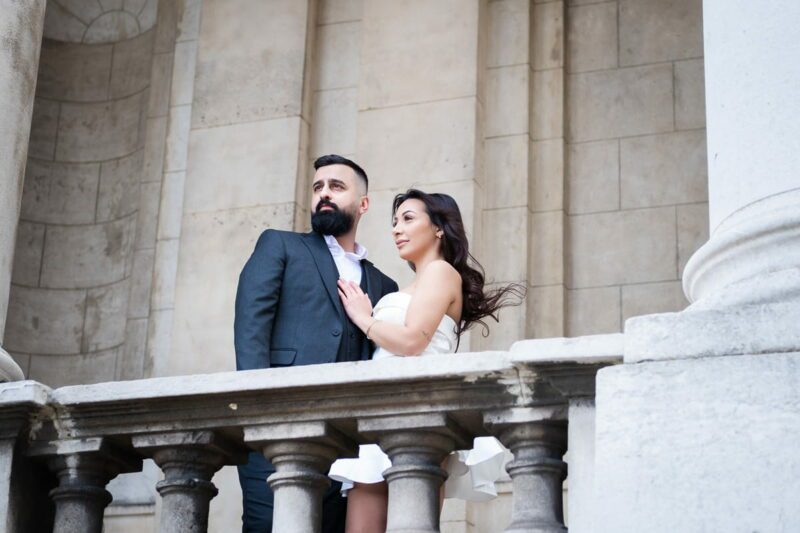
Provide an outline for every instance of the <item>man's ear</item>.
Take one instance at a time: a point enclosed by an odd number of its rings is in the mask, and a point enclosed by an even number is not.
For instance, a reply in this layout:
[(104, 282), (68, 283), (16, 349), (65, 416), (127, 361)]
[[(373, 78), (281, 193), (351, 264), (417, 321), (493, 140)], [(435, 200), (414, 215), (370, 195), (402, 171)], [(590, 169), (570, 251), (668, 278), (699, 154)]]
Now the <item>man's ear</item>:
[(360, 214), (364, 214), (368, 211), (369, 207), (369, 197), (365, 195), (363, 196), (362, 196), (360, 201), (359, 210)]

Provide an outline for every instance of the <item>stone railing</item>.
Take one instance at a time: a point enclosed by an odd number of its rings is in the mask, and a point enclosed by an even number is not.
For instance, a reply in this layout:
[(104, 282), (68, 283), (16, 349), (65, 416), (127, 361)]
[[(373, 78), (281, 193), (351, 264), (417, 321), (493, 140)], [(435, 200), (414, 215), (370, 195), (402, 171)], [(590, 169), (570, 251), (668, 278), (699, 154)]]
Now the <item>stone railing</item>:
[(517, 342), (509, 352), (492, 352), (199, 375), (65, 387), (53, 390), (33, 381), (0, 384), (0, 445), (3, 449), (0, 479), (0, 506), (4, 506), (6, 532), (37, 531), (51, 527), (57, 532), (101, 532), (104, 507), (112, 500), (105, 484), (119, 473), (140, 470), (143, 458), (152, 458), (165, 474), (156, 487), (162, 498), (159, 532), (199, 532), (207, 529), (209, 503), (217, 491), (210, 478), (223, 465), (241, 463), (250, 449), (260, 451), (274, 463), (278, 472), (268, 480), (275, 493), (275, 533), (306, 533), (320, 530), (321, 495), (329, 480), (325, 475), (333, 459), (355, 455), (359, 443), (378, 442), (394, 463), (385, 473), (389, 488), (388, 528), (390, 532), (430, 532), (439, 531), (439, 488), (446, 475), (439, 465), (450, 450), (470, 448), (474, 436), (496, 435), (515, 455), (507, 467), (514, 489), (512, 520), (506, 532), (564, 531), (561, 489), (567, 471), (563, 455), (570, 448), (570, 511), (590, 506), (593, 439), (592, 403), (596, 371), (621, 360), (621, 335), (577, 338)]

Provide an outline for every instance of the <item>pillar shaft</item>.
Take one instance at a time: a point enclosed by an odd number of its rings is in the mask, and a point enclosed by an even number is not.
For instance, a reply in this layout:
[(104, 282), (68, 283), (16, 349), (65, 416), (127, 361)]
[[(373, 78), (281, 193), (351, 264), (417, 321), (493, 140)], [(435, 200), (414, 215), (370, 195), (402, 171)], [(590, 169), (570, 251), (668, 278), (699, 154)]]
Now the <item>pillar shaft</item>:
[(285, 441), (265, 445), (262, 452), (275, 466), (276, 472), (267, 479), (274, 495), (273, 533), (298, 533), (320, 531), (322, 514), (322, 501), (325, 489), (329, 486), (330, 481), (326, 474), (338, 452), (335, 447), (308, 441)]
[(439, 531), (440, 499), (440, 489), (448, 474), (440, 466), (445, 457), (454, 447), (454, 440), (450, 437), (437, 432), (429, 431), (412, 430), (387, 432), (378, 439), (382, 448), (392, 460), (392, 466), (384, 473), (388, 486), (387, 533), (430, 533)]
[(37, 76), (46, 0), (12, 0), (0, 3), (0, 39), (4, 43), (0, 48), (0, 155), (0, 341), (2, 341), (6, 317), (17, 227)]
[(509, 428), (500, 434), (500, 440), (514, 453), (514, 460), (506, 466), (513, 483), (512, 522), (505, 531), (509, 533), (558, 533), (567, 531), (563, 521), (562, 485), (566, 475), (566, 464), (561, 460), (566, 450), (566, 429), (563, 425), (536, 422), (520, 424)]
[(50, 495), (56, 506), (54, 525), (53, 529), (54, 533), (70, 533), (78, 531), (89, 533), (101, 533), (103, 528), (103, 516), (105, 507), (112, 501), (112, 495), (104, 488), (109, 480), (116, 475), (116, 471), (101, 455), (89, 453), (77, 453), (57, 456), (50, 460), (51, 469), (56, 472), (59, 479), (59, 486), (51, 491)]
[(199, 533), (207, 531), (210, 501), (218, 492), (211, 480), (212, 476), (224, 463), (223, 457), (217, 452), (188, 446), (161, 449), (154, 452), (153, 459), (162, 468), (165, 478), (157, 484), (157, 489), (162, 498), (159, 533)]
[(137, 435), (132, 438), (133, 447), (138, 450), (151, 456), (164, 473), (164, 479), (158, 483), (156, 487), (162, 499), (159, 523), (159, 533), (203, 533), (207, 531), (210, 501), (218, 492), (211, 480), (215, 472), (226, 464), (236, 464), (242, 461), (244, 456), (244, 449), (237, 444), (211, 431), (176, 431), (171, 432)]
[(684, 290), (696, 309), (720, 309), (800, 301), (800, 145), (797, 120), (800, 110), (797, 88), (800, 84), (800, 62), (789, 60), (800, 55), (800, 43), (796, 38), (796, 22), (800, 17), (800, 4), (792, 0), (778, 0), (765, 9), (763, 5), (745, 0), (705, 0), (703, 17), (708, 148), (710, 239), (690, 260), (684, 272)]
[(800, 101), (797, 97), (797, 89), (800, 85), (800, 63), (795, 60), (800, 54), (800, 42), (796, 37), (796, 27), (800, 14), (800, 4), (793, 0), (778, 0), (765, 9), (763, 4), (746, 0), (705, 0), (703, 22), (705, 55), (707, 128), (708, 136), (710, 224), (712, 232), (729, 216), (751, 203), (799, 187), (800, 149), (797, 118), (800, 113)]

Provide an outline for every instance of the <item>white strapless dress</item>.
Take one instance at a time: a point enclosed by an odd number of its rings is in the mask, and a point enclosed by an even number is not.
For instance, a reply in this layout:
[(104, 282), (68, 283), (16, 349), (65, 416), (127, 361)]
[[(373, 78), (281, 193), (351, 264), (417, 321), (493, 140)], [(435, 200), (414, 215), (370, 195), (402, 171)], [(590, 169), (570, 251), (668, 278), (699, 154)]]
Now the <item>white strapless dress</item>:
[[(496, 496), (495, 482), (505, 476), (504, 464), (512, 457), (510, 453), (495, 437), (476, 437), (471, 450), (457, 450), (446, 459), (445, 470), (449, 473), (445, 485), (445, 497), (476, 501), (488, 500)], [(355, 459), (340, 459), (334, 462), (328, 475), (333, 479), (342, 482), (342, 492), (346, 493), (356, 483), (375, 483), (383, 481), (383, 472), (392, 466), (390, 458), (375, 443), (359, 446), (359, 457)], [(395, 292), (386, 295), (377, 302), (372, 315), (378, 320), (404, 325), (411, 295), (404, 292)], [(432, 340), (420, 356), (454, 354), (457, 345), (456, 322), (450, 317), (445, 315), (433, 335)], [(373, 361), (399, 356), (379, 347), (373, 354)]]

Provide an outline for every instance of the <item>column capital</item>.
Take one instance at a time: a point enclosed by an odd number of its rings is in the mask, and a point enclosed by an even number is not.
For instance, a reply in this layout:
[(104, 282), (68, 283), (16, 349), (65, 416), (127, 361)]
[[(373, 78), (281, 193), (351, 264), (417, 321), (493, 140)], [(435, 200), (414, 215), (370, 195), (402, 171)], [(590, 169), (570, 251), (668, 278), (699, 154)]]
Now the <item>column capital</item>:
[[(372, 439), (390, 442), (401, 442), (407, 438), (400, 435), (423, 434), (430, 435), (432, 440), (436, 434), (448, 439), (450, 450), (454, 447), (463, 449), (472, 447), (472, 435), (466, 431), (446, 413), (421, 413), (423, 414), (397, 415), (384, 417), (358, 418), (358, 430), (360, 434)], [(398, 437), (390, 437), (390, 435), (398, 435)]]
[(27, 452), (29, 457), (40, 457), (46, 459), (50, 468), (61, 478), (69, 478), (80, 471), (83, 476), (97, 476), (97, 479), (106, 478), (104, 483), (121, 473), (140, 471), (142, 467), (142, 457), (131, 450), (121, 447), (104, 437), (90, 437), (92, 438), (57, 439), (32, 443)]

